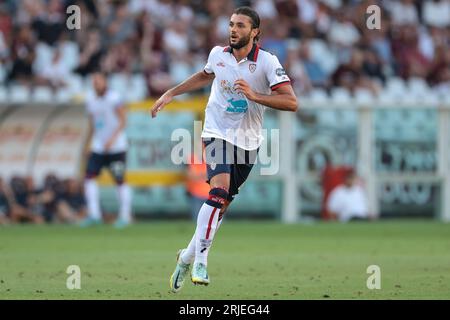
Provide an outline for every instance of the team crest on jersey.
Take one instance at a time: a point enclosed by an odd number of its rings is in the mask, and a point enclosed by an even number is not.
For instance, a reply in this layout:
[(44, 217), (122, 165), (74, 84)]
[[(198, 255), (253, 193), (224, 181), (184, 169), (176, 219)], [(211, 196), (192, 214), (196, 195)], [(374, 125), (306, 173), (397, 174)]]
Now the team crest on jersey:
[(255, 63), (251, 63), (250, 65), (249, 63), (249, 71), (252, 73), (254, 73), (256, 69), (256, 65)]

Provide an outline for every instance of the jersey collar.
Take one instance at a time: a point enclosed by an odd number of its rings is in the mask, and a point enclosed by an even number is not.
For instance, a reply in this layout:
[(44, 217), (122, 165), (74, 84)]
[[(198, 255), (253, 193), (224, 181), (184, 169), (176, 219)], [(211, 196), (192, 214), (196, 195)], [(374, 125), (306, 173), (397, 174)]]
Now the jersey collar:
[[(260, 47), (258, 44), (254, 43), (251, 50), (247, 56), (247, 59), (256, 62), (257, 60), (257, 59), (259, 52)], [(233, 53), (232, 52), (233, 48), (229, 46), (228, 46), (224, 48), (223, 52)]]

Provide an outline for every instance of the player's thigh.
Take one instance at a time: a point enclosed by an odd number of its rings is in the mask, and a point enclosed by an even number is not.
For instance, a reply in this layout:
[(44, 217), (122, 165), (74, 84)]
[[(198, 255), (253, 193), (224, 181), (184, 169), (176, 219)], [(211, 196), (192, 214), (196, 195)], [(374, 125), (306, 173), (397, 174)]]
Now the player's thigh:
[(104, 165), (105, 159), (103, 155), (93, 152), (89, 155), (87, 162), (85, 175), (87, 179), (94, 178), (98, 176), (101, 170)]
[(126, 164), (126, 152), (119, 152), (121, 153), (117, 153), (108, 155), (108, 168), (116, 184), (121, 184), (125, 182)]
[(208, 183), (209, 183), (211, 188), (223, 188), (228, 190), (230, 185), (230, 176), (233, 159), (228, 156), (229, 152), (226, 142), (220, 139), (212, 138), (210, 139), (204, 139), (205, 151), (205, 159), (207, 170)]
[(257, 154), (259, 150), (245, 151), (236, 147), (237, 150), (235, 154), (236, 158), (235, 157), (236, 163), (231, 167), (230, 178), (229, 200), (232, 201), (235, 195), (238, 194), (240, 188), (248, 178), (253, 168), (253, 166), (256, 160)]

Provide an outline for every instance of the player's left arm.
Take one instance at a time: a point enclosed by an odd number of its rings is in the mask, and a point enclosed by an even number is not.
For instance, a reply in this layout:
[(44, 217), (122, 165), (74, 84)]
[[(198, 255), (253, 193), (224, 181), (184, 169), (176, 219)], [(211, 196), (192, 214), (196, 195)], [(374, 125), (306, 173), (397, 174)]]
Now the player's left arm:
[(121, 132), (125, 129), (126, 125), (126, 108), (124, 105), (120, 105), (122, 106), (116, 108), (115, 110), (117, 117), (119, 121), (119, 124), (115, 131), (114, 131), (109, 139), (105, 145), (105, 150), (109, 150), (112, 146)]
[(247, 99), (274, 109), (285, 111), (289, 111), (296, 112), (298, 108), (297, 98), (292, 87), (289, 83), (284, 84), (276, 89), (269, 95), (258, 93), (253, 91), (248, 83), (244, 79), (240, 79), (235, 82), (234, 88), (239, 92), (245, 95)]

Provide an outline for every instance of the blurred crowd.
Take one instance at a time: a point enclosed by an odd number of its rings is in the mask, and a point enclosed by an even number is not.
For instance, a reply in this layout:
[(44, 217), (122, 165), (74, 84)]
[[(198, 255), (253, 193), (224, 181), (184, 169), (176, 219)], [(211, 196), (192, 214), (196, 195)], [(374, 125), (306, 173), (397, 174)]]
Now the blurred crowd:
[(0, 225), (5, 224), (12, 224), (25, 222), (38, 224), (47, 223), (65, 223), (74, 224), (83, 219), (86, 215), (86, 205), (81, 182), (75, 179), (67, 179), (61, 180), (52, 174), (48, 174), (42, 186), (38, 188), (35, 184), (32, 176), (24, 177), (15, 176), (10, 179), (9, 183), (0, 178)]
[[(425, 78), (429, 85), (444, 90), (450, 90), (450, 0), (392, 0), (388, 1), (338, 0), (134, 0), (127, 1), (97, 0), (2, 0), (0, 7), (0, 75), (5, 85), (14, 81), (30, 85), (63, 86), (71, 73), (85, 76), (98, 69), (111, 73), (144, 73), (149, 95), (155, 97), (203, 67), (210, 49), (217, 44), (228, 45), (228, 19), (235, 7), (248, 4), (258, 11), (262, 20), (261, 46), (277, 55), (294, 81), (294, 87), (298, 94), (309, 92), (314, 85), (327, 89), (336, 86), (344, 87), (352, 91), (356, 88), (366, 88), (377, 94), (388, 77), (397, 76), (406, 79), (416, 77)], [(70, 30), (66, 27), (67, 7), (75, 4), (81, 8), (81, 30)], [(377, 4), (381, 9), (381, 30), (370, 30), (367, 26), (367, 6)], [(51, 60), (41, 57), (51, 49)]]

